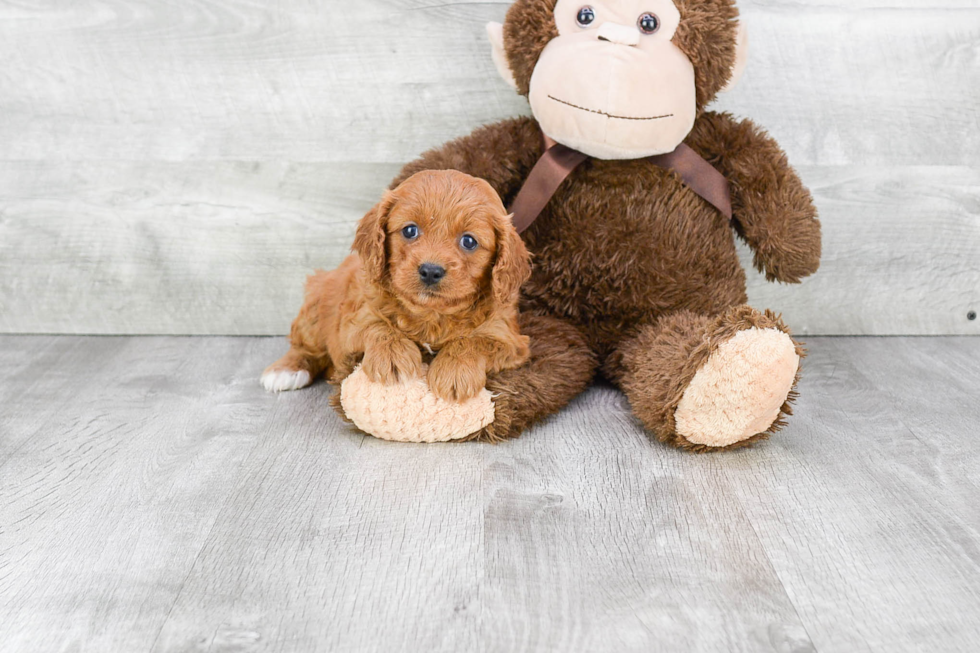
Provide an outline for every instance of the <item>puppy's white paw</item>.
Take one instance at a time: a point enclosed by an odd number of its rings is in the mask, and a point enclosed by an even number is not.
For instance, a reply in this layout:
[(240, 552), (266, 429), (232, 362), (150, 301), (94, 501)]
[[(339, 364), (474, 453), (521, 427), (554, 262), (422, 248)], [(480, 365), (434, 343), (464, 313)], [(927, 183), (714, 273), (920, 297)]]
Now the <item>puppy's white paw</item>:
[(309, 372), (305, 370), (299, 370), (295, 371), (287, 370), (279, 370), (277, 371), (268, 371), (263, 374), (261, 378), (261, 383), (266, 390), (272, 392), (280, 392), (296, 390), (309, 386), (311, 383), (311, 378)]

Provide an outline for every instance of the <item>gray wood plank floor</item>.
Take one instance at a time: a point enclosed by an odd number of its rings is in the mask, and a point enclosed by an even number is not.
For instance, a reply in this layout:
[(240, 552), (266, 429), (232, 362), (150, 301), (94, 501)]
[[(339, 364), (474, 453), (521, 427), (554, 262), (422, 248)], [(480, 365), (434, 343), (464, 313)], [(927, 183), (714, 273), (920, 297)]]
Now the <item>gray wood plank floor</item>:
[(275, 398), (259, 389), (258, 374), (284, 348), (282, 339), (7, 337), (0, 337), (0, 633), (0, 651), (617, 651), (976, 651), (980, 633), (980, 450), (975, 444), (980, 413), (980, 339), (812, 339), (796, 417), (784, 434), (750, 450), (711, 456), (687, 455), (648, 441), (616, 390), (598, 385), (559, 415), (516, 441), (499, 445), (396, 445), (361, 436), (342, 424), (326, 405), (327, 386)]

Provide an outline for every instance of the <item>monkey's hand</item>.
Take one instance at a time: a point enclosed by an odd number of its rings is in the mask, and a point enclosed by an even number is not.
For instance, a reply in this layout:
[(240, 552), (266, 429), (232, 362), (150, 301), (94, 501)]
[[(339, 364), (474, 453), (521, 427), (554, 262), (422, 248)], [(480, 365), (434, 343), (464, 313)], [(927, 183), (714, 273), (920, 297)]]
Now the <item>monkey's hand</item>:
[(463, 402), (477, 395), (486, 386), (486, 359), (477, 352), (460, 343), (452, 343), (438, 353), (430, 366), (427, 378), (430, 390), (439, 398), (448, 401)]
[(380, 339), (366, 346), (362, 363), (362, 367), (369, 380), (387, 385), (395, 384), (399, 379), (420, 377), (422, 368), (422, 358), (420, 349), (416, 344), (405, 338), (398, 337)]
[(818, 270), (821, 252), (821, 229), (811, 194), (789, 163), (787, 156), (773, 139), (749, 120), (738, 121), (728, 114), (706, 112), (697, 122), (687, 141), (689, 145), (706, 158), (731, 181), (732, 201), (735, 229), (755, 252), (755, 266), (771, 281), (796, 283)]
[(763, 233), (752, 234), (753, 238), (746, 234), (742, 234), (754, 250), (754, 264), (757, 270), (764, 272), (768, 281), (779, 281), (785, 283), (798, 283), (804, 278), (816, 272), (820, 265), (821, 251), (821, 224), (816, 218), (815, 209), (811, 205), (786, 212), (778, 219), (765, 221), (766, 228)]

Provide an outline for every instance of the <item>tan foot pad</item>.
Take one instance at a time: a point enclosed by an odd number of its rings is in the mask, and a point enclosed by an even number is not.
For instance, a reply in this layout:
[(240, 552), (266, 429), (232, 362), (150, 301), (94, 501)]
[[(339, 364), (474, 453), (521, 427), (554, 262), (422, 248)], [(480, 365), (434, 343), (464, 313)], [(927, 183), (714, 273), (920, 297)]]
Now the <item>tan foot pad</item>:
[(460, 439), (475, 433), (493, 422), (495, 411), (491, 393), (484, 389), (475, 397), (463, 403), (454, 403), (437, 398), (429, 388), (424, 378), (405, 380), (390, 386), (372, 382), (359, 366), (341, 385), (341, 403), (345, 414), (362, 431), (384, 440), (421, 443), (444, 442)]
[(697, 373), (685, 392), (675, 412), (676, 431), (692, 443), (714, 447), (730, 446), (768, 430), (778, 417), (793, 385), (800, 361), (792, 339), (786, 334), (776, 329), (751, 328), (740, 332), (720, 346)]

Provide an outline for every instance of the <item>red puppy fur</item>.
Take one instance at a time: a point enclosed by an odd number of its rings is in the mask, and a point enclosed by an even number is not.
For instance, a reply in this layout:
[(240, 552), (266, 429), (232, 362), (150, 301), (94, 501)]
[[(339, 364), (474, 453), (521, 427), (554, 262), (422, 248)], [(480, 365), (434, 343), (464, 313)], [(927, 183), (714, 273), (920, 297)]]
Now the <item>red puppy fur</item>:
[(336, 384), (350, 374), (359, 361), (370, 380), (388, 384), (422, 374), (423, 351), (436, 354), (428, 369), (427, 381), (436, 397), (457, 402), (471, 398), (486, 386), (486, 375), (521, 366), (529, 357), (529, 339), (519, 333), (517, 306), (520, 288), (530, 275), (529, 256), (496, 191), (485, 181), (454, 171), (429, 171), (417, 173), (392, 191), (359, 222), (351, 256), (332, 272), (318, 271), (307, 280), (304, 304), (292, 325), (289, 352), (265, 371), (262, 384), (271, 391), (293, 390), (310, 384), (320, 373)]

